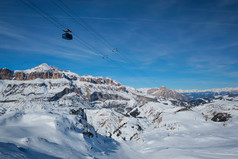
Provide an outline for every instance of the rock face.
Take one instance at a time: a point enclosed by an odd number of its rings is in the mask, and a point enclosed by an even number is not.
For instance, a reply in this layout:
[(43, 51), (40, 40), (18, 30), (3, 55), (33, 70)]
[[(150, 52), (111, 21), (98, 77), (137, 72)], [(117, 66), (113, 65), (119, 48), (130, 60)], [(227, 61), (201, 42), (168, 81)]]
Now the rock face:
[[(65, 98), (75, 101), (82, 101), (84, 104), (87, 100), (89, 106), (93, 102), (103, 102), (111, 100), (117, 101), (118, 102), (104, 103), (103, 104), (106, 108), (109, 104), (112, 107), (124, 107), (125, 103), (121, 104), (121, 102), (128, 102), (133, 98), (136, 102), (140, 102), (144, 101), (148, 102), (152, 101), (156, 102), (157, 100), (148, 96), (144, 94), (138, 94), (138, 90), (130, 88), (130, 91), (127, 90), (129, 89), (118, 82), (109, 78), (95, 77), (87, 75), (83, 76), (78, 75), (69, 71), (63, 71), (55, 67), (46, 64), (42, 64), (34, 68), (22, 71), (12, 71), (6, 68), (0, 70), (0, 78), (2, 81), (3, 85), (1, 85), (3, 91), (1, 97), (0, 103), (9, 103), (18, 101), (17, 96), (20, 98), (27, 98), (31, 101), (38, 101), (42, 99), (48, 102), (59, 102), (58, 105), (63, 105), (61, 100), (66, 100)], [(70, 106), (75, 102), (65, 102)]]
[(176, 92), (177, 91), (170, 90), (163, 86), (160, 88), (152, 88), (147, 90), (147, 93), (150, 95), (154, 96), (158, 98), (162, 98), (167, 99), (171, 98), (183, 101), (187, 101), (189, 100), (187, 96), (186, 98), (186, 96)]
[[(2, 102), (17, 101), (17, 99), (8, 99), (7, 97), (12, 95), (16, 96), (20, 94), (22, 96), (26, 97), (30, 95), (35, 95), (35, 98), (30, 100), (39, 100), (43, 95), (44, 100), (51, 101), (57, 101), (64, 98), (65, 95), (69, 96), (73, 94), (77, 94), (77, 98), (82, 98), (82, 100), (89, 102), (104, 102), (110, 100), (114, 100), (119, 101), (113, 104), (111, 102), (109, 106), (119, 106), (126, 105), (120, 103), (121, 101), (128, 102), (132, 99), (138, 103), (155, 102), (159, 99), (165, 99), (172, 98), (178, 100), (187, 100), (186, 96), (185, 96), (174, 91), (168, 89), (164, 87), (159, 88), (154, 88), (148, 89), (146, 93), (142, 93), (135, 89), (128, 88), (124, 86), (118, 82), (109, 78), (95, 77), (87, 75), (83, 76), (78, 75), (69, 71), (63, 71), (53, 66), (50, 66), (44, 63), (34, 68), (22, 71), (12, 71), (6, 68), (0, 69), (0, 79), (2, 80), (19, 81), (17, 82), (4, 82), (7, 84), (3, 89), (3, 94), (4, 100), (0, 100)], [(41, 82), (35, 83), (35, 79), (42, 79)], [(109, 103), (104, 103), (105, 108)], [(47, 95), (44, 91), (48, 92)], [(27, 94), (26, 90), (29, 90)], [(74, 97), (70, 98), (73, 99)]]
[[(55, 79), (64, 78), (64, 73), (60, 72), (52, 72), (52, 70), (47, 70), (40, 72), (36, 70), (38, 69), (32, 69), (32, 71), (15, 71), (15, 72), (6, 68), (1, 69), (0, 67), (0, 79), (3, 80), (15, 80), (19, 81), (28, 80), (34, 80), (38, 78), (43, 79)], [(38, 67), (39, 69), (39, 66)]]
[[(116, 81), (109, 78), (95, 77), (87, 75), (83, 76), (78, 75), (69, 71), (63, 71), (53, 66), (50, 66), (44, 63), (34, 68), (22, 71), (12, 71), (6, 68), (0, 69), (0, 79), (3, 80), (19, 81), (17, 85), (16, 82), (11, 82), (15, 84), (9, 84), (5, 87), (3, 96), (16, 95), (20, 93), (23, 96), (30, 96), (23, 92), (27, 89), (31, 89), (33, 91), (29, 93), (31, 94), (41, 96), (43, 92), (36, 94), (37, 90), (33, 90), (38, 88), (50, 91), (57, 90), (57, 91), (47, 96), (45, 94), (44, 97), (49, 101), (56, 101), (65, 96), (66, 95), (74, 93), (78, 96), (89, 102), (113, 100), (122, 101), (130, 101), (132, 96), (135, 101), (140, 102), (157, 102), (157, 100), (162, 98), (165, 99), (172, 98), (180, 100), (187, 100), (186, 96), (185, 96), (174, 91), (168, 89), (164, 87), (159, 88), (154, 88), (148, 89), (146, 94), (142, 93), (135, 89), (131, 89), (128, 92), (128, 88), (124, 86), (120, 83)], [(26, 81), (33, 81), (37, 79), (43, 79), (43, 81), (37, 84)], [(54, 82), (50, 82), (45, 80), (56, 80)], [(4, 102), (10, 101), (9, 99), (5, 99)], [(41, 99), (38, 97), (34, 99)], [(120, 103), (115, 105), (121, 105)]]
[(6, 68), (2, 68), (4, 69), (0, 68), (0, 79), (3, 80), (11, 80), (13, 77), (14, 72)]
[(101, 77), (95, 77), (87, 75), (83, 76), (79, 76), (75, 74), (71, 74), (71, 72), (67, 71), (63, 71), (53, 66), (50, 66), (44, 63), (32, 69), (27, 70), (23, 71), (13, 71), (9, 69), (5, 68), (1, 69), (0, 67), (0, 79), (3, 80), (15, 80), (20, 81), (40, 79), (57, 79), (66, 78), (72, 80), (78, 80), (83, 82), (87, 82), (95, 84), (104, 84), (117, 86), (121, 86), (122, 85), (118, 82), (109, 78), (104, 79)]
[(34, 80), (38, 78), (43, 79), (56, 79), (63, 78), (64, 76), (64, 74), (60, 73), (55, 73), (48, 71), (46, 72), (34, 72), (27, 74), (23, 72), (16, 72), (13, 74), (13, 78), (11, 79), (20, 81), (25, 80)]
[(125, 98), (116, 94), (103, 94), (100, 92), (95, 92), (91, 94), (90, 97), (90, 102), (96, 101), (100, 100), (98, 101), (114, 100), (124, 100), (129, 101), (130, 99)]
[(104, 79), (101, 77), (94, 77), (86, 75), (79, 78), (79, 80), (83, 82), (88, 82), (96, 84), (105, 84), (117, 86), (121, 86), (121, 85), (120, 83), (109, 78)]

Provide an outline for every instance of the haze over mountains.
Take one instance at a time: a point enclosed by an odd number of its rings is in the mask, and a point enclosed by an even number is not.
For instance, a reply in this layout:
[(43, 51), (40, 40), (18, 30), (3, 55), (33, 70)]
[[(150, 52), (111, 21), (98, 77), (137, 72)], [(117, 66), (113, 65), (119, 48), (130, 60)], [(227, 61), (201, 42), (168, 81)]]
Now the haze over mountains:
[[(0, 158), (149, 158), (189, 158), (210, 158), (211, 153), (213, 158), (222, 158), (226, 157), (233, 158), (238, 158), (238, 138), (237, 134), (238, 126), (238, 105), (237, 88), (221, 89), (201, 91), (194, 91), (170, 90), (165, 87), (157, 88), (144, 88), (138, 89), (124, 85), (110, 78), (96, 77), (88, 75), (81, 76), (69, 71), (63, 71), (56, 67), (48, 65), (44, 63), (34, 68), (22, 71), (13, 71), (6, 68), (0, 69)], [(211, 93), (203, 98), (201, 93), (207, 93)]]

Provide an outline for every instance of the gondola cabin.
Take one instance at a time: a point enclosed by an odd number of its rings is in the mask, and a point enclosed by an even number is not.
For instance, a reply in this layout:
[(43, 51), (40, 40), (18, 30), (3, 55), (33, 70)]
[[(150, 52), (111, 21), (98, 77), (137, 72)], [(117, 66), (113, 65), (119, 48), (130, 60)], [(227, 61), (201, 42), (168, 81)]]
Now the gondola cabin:
[(72, 34), (65, 32), (67, 33), (63, 33), (62, 36), (62, 38), (68, 40), (72, 40), (73, 38)]

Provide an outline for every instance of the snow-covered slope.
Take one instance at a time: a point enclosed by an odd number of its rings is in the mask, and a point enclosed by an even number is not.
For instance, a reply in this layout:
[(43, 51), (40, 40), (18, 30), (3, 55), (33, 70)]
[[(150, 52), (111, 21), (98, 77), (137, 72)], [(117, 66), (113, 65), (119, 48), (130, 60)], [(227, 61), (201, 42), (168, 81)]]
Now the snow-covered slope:
[(199, 99), (202, 102), (192, 101), (196, 104), (191, 105), (186, 101), (186, 97), (176, 92), (163, 87), (159, 89), (136, 89), (131, 87), (125, 86), (118, 82), (109, 78), (95, 77), (87, 75), (83, 76), (78, 75), (69, 71), (64, 71), (52, 66), (43, 64), (32, 69), (21, 71), (12, 71), (8, 69), (0, 69), (0, 158), (124, 158), (175, 158), (238, 158), (238, 137), (237, 133), (238, 119), (238, 97), (234, 96), (220, 96), (212, 100)]
[[(238, 101), (236, 97), (235, 101), (219, 100), (214, 100), (213, 103), (207, 104), (201, 106), (195, 107), (189, 110), (167, 113), (169, 112), (163, 114), (160, 124), (155, 128), (148, 129), (143, 135), (144, 141), (139, 144), (133, 143), (134, 148), (141, 152), (142, 156), (146, 156), (146, 158), (174, 158), (178, 159), (191, 158), (200, 159), (209, 158), (220, 159), (225, 158), (234, 159), (238, 157), (238, 137), (237, 133), (238, 129), (238, 112), (237, 105)], [(220, 112), (232, 114), (232, 119), (225, 122), (214, 122), (211, 120), (217, 112)]]
[[(0, 116), (0, 158), (38, 158), (72, 158), (76, 159), (80, 158), (127, 158), (127, 156), (123, 149), (120, 148), (120, 144), (116, 141), (110, 138), (103, 137), (95, 132), (93, 127), (89, 124), (87, 122), (82, 111), (79, 111), (78, 115), (70, 113), (67, 108), (58, 108), (57, 110), (45, 111), (34, 111), (30, 113), (23, 112), (21, 111), (9, 113), (5, 115)], [(120, 153), (122, 153), (121, 157), (116, 156)]]

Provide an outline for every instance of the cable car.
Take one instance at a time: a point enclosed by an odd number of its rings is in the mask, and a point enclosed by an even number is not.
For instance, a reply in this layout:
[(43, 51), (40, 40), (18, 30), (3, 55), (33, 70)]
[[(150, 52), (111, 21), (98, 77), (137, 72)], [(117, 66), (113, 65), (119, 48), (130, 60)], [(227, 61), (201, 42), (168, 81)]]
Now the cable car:
[(112, 49), (113, 54), (114, 52), (118, 52), (118, 48), (113, 48), (115, 49)]
[(108, 59), (110, 57), (107, 55), (103, 55), (102, 58), (104, 59)]
[(62, 38), (68, 40), (72, 40), (73, 38), (72, 34), (69, 34), (73, 32), (72, 31), (68, 29), (67, 30), (63, 30), (65, 33), (62, 34)]

